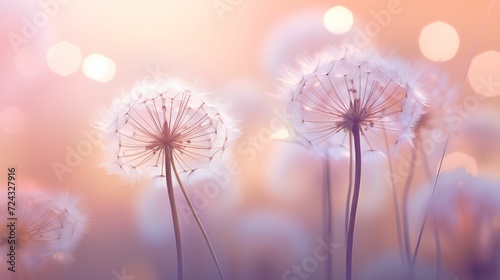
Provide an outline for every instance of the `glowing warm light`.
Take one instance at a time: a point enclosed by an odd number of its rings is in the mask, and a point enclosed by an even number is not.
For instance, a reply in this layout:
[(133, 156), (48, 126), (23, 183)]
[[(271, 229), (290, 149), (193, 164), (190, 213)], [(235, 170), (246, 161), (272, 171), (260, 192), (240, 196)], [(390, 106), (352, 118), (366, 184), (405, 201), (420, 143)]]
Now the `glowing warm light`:
[(0, 127), (4, 133), (10, 135), (14, 135), (18, 134), (24, 130), (25, 125), (26, 121), (24, 112), (20, 109), (16, 107), (9, 107), (0, 112)]
[(353, 16), (352, 12), (348, 9), (342, 6), (335, 6), (327, 11), (324, 16), (324, 24), (327, 30), (335, 34), (341, 34), (346, 32), (350, 30), (353, 24)]
[(112, 79), (116, 72), (116, 66), (113, 60), (101, 54), (96, 53), (90, 55), (85, 58), (82, 67), (83, 72), (88, 78), (104, 83)]
[(433, 61), (440, 62), (447, 61), (455, 56), (459, 47), (459, 35), (453, 27), (446, 23), (438, 21), (430, 24), (424, 27), (421, 32), (419, 40), (420, 49), (425, 57)]
[(69, 256), (65, 254), (60, 252), (57, 252), (52, 255), (52, 257), (53, 259), (60, 262), (64, 262), (69, 260)]
[(54, 45), (49, 49), (46, 57), (49, 68), (55, 73), (62, 76), (67, 76), (77, 71), (80, 66), (82, 57), (81, 54), (80, 49), (76, 46), (68, 42), (63, 41)]
[(478, 167), (476, 162), (473, 158), (466, 154), (459, 152), (455, 152), (446, 156), (443, 161), (441, 172), (448, 172), (453, 171), (459, 169), (464, 169), (465, 171), (473, 176), (478, 176)]
[(281, 129), (275, 132), (271, 135), (271, 139), (286, 139), (290, 136), (289, 135), (288, 129), (284, 128), (285, 129)]
[(304, 104), (303, 106), (302, 106), (304, 110), (308, 111), (312, 111), (313, 109), (309, 106)]
[(472, 61), (469, 69), (468, 76), (469, 82), (472, 88), (478, 93), (488, 97), (491, 97), (500, 95), (500, 87), (498, 83), (500, 80), (500, 52), (491, 50), (482, 53), (476, 56)]

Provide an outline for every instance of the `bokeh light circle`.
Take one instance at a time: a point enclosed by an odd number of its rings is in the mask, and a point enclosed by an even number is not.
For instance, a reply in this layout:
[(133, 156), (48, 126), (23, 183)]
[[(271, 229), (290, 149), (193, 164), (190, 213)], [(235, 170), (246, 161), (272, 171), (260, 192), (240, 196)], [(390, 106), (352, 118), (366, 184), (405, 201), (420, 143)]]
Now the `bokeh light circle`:
[(83, 62), (82, 66), (82, 70), (85, 75), (89, 78), (103, 83), (107, 82), (113, 78), (116, 72), (116, 67), (115, 62), (111, 59), (103, 55), (98, 53), (94, 53), (86, 57)]
[(471, 63), (468, 74), (468, 79), (471, 86), (476, 92), (487, 97), (492, 97), (500, 95), (500, 52), (491, 50), (489, 50), (478, 55), (474, 57)]
[(50, 70), (59, 75), (63, 76), (67, 76), (72, 74), (78, 70), (80, 66), (82, 58), (81, 52), (79, 48), (73, 44), (65, 41), (60, 42), (55, 44), (48, 50), (46, 59)]
[(420, 49), (425, 57), (432, 61), (439, 62), (444, 62), (454, 57), (458, 50), (460, 44), (460, 40), (457, 32), (454, 27), (446, 23), (438, 21), (425, 26), (420, 33), (419, 42)]
[(278, 130), (271, 135), (271, 139), (282, 139), (280, 140), (287, 139), (289, 136), (289, 132), (287, 128), (283, 128), (283, 129)]
[(323, 19), (326, 29), (332, 33), (337, 34), (342, 34), (350, 30), (353, 24), (353, 16), (352, 12), (348, 9), (342, 6), (335, 6), (328, 10), (325, 14)]
[(445, 173), (454, 171), (458, 169), (464, 169), (465, 171), (473, 176), (478, 176), (478, 166), (475, 160), (470, 156), (464, 153), (460, 152), (455, 152), (446, 156), (443, 160), (441, 171)]
[(6, 134), (11, 135), (16, 135), (22, 132), (25, 128), (26, 120), (25, 113), (20, 109), (16, 107), (7, 107), (0, 112), (0, 127), (2, 131)]

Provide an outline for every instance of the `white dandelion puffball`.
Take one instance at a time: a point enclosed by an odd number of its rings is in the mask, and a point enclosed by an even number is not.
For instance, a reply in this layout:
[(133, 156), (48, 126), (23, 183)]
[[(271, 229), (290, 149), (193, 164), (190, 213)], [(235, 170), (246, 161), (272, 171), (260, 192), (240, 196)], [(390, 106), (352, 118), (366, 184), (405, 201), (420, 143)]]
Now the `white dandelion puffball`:
[(336, 145), (349, 146), (349, 135), (354, 124), (358, 125), (365, 146), (364, 151), (385, 151), (385, 141), (389, 141), (389, 146), (394, 147), (404, 143), (410, 144), (413, 137), (413, 128), (423, 113), (426, 100), (420, 88), (418, 79), (419, 75), (407, 65), (395, 59), (384, 59), (374, 52), (363, 52), (353, 48), (347, 47), (342, 50), (336, 50), (332, 48), (320, 53), (313, 59), (301, 62), (301, 68), (298, 72), (290, 74), (286, 79), (284, 89), (289, 102), (289, 110), (292, 116), (291, 121), (298, 134), (309, 143), (329, 146)]
[(114, 102), (111, 109), (98, 125), (103, 133), (110, 159), (103, 166), (111, 173), (117, 173), (133, 179), (143, 174), (159, 177), (165, 176), (166, 161), (173, 163), (180, 175), (185, 177), (195, 173), (207, 174), (210, 167), (214, 167), (213, 163), (221, 159), (234, 135), (235, 129), (220, 106), (216, 106), (209, 98), (208, 94), (199, 91), (173, 79), (163, 83), (138, 82), (128, 93)]
[(441, 174), (434, 194), (431, 200), (431, 192), (433, 184), (426, 187), (415, 196), (412, 204), (419, 220), (422, 220), (426, 210), (429, 208), (429, 214), (436, 219), (441, 229), (448, 233), (455, 234), (468, 218), (472, 224), (484, 224), (493, 229), (497, 227), (496, 225), (500, 219), (500, 181), (483, 177), (475, 177), (471, 175), (464, 170), (458, 170), (450, 173)]
[(426, 66), (426, 82), (424, 86), (429, 100), (427, 110), (418, 122), (416, 130), (423, 128), (430, 130), (438, 128), (448, 128), (448, 127), (452, 121), (451, 112), (454, 112), (456, 101), (460, 92), (458, 88), (451, 83), (447, 75), (444, 74), (435, 69)]
[[(16, 205), (16, 213), (17, 217), (16, 226), (16, 237), (15, 244), (18, 256), (21, 264), (28, 268), (35, 268), (47, 261), (51, 259), (60, 262), (65, 262), (72, 261), (72, 253), (81, 240), (87, 230), (87, 218), (80, 209), (78, 198), (74, 198), (65, 193), (52, 197), (40, 191), (31, 191), (29, 192), (19, 192), (16, 197), (18, 202)], [(0, 228), (0, 247), (3, 253), (12, 245), (7, 242), (11, 230), (5, 226)], [(7, 210), (0, 218), (7, 220)], [(7, 208), (6, 202), (2, 204), (6, 210)]]

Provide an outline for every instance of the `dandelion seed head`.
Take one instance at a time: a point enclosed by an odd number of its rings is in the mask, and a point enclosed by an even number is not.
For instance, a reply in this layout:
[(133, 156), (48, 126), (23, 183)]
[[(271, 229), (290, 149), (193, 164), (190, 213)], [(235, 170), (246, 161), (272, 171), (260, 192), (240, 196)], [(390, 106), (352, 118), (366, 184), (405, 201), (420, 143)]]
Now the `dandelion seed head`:
[(225, 155), (230, 143), (236, 134), (236, 130), (224, 111), (205, 93), (184, 84), (177, 80), (173, 79), (163, 83), (139, 82), (122, 98), (116, 100), (111, 109), (98, 125), (104, 135), (109, 156), (108, 160), (103, 166), (111, 173), (118, 173), (134, 180), (143, 174), (151, 176), (165, 176), (165, 161), (171, 156), (180, 175), (189, 177), (206, 169), (216, 161), (222, 159)]
[(425, 74), (426, 80), (422, 82), (425, 92), (427, 92), (429, 97), (428, 106), (426, 112), (421, 117), (416, 126), (416, 130), (420, 130), (421, 128), (430, 129), (440, 128), (441, 129), (451, 125), (452, 119), (449, 114), (453, 110), (459, 94), (459, 90), (456, 86), (451, 85), (447, 76), (436, 69), (424, 65), (420, 68), (427, 69)]
[(88, 227), (88, 219), (84, 212), (81, 211), (80, 206), (80, 198), (71, 196), (67, 193), (62, 193), (52, 199), (53, 207), (54, 211), (65, 216), (61, 228), (61, 235), (55, 247), (55, 252), (52, 256), (53, 259), (62, 262), (69, 262), (73, 260), (71, 253), (72, 253), (87, 231)]
[(432, 186), (428, 186), (416, 195), (413, 202), (414, 212), (421, 216), (428, 207), (431, 215), (436, 218), (442, 229), (449, 233), (457, 232), (460, 223), (463, 223), (465, 218), (470, 219), (472, 223), (478, 226), (484, 222), (492, 229), (496, 217), (500, 217), (500, 190), (500, 182), (492, 179), (479, 176), (475, 177), (463, 170), (458, 170), (453, 172), (441, 174), (438, 183), (437, 189), (431, 200), (430, 193)]
[(289, 110), (293, 116), (291, 121), (298, 133), (302, 135), (310, 144), (331, 146), (336, 145), (348, 146), (349, 140), (347, 136), (355, 124), (358, 125), (367, 150), (385, 150), (386, 135), (390, 145), (395, 148), (402, 144), (410, 144), (413, 137), (412, 129), (424, 111), (426, 100), (420, 86), (416, 72), (412, 73), (409, 66), (394, 58), (382, 59), (376, 52), (364, 52), (352, 47), (346, 47), (342, 49), (331, 48), (316, 55), (313, 59), (303, 60), (299, 72), (289, 75), (284, 87), (289, 103)]
[[(66, 194), (61, 194), (53, 198), (42, 192), (38, 191), (31, 191), (29, 192), (19, 192), (17, 197), (20, 202), (16, 210), (17, 215), (16, 228), (16, 250), (18, 250), (21, 262), (28, 266), (36, 266), (51, 258), (57, 261), (64, 262), (72, 261), (71, 255), (74, 250), (87, 230), (87, 218), (80, 209), (78, 200)], [(8, 249), (9, 244), (6, 242), (10, 232), (9, 227), (1, 227), (0, 232), (1, 241), (0, 246), (3, 250)]]

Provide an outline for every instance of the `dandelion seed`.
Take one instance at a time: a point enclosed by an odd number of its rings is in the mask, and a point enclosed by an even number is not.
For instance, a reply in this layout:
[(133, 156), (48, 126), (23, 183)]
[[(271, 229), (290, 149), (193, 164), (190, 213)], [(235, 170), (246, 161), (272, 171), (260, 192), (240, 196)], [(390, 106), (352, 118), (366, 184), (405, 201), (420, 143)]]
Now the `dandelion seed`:
[(428, 92), (429, 100), (427, 109), (418, 122), (415, 129), (417, 134), (424, 132), (421, 130), (430, 130), (437, 129), (446, 130), (452, 123), (451, 113), (454, 109), (453, 107), (458, 97), (459, 89), (450, 84), (448, 77), (434, 69), (428, 69), (430, 73), (426, 75), (425, 91)]
[[(44, 193), (32, 191), (24, 193), (20, 192), (18, 195), (19, 206), (17, 208), (16, 241), (15, 245), (20, 259), (21, 267), (33, 268), (50, 259), (60, 262), (65, 262), (72, 261), (72, 253), (86, 232), (87, 228), (87, 218), (80, 209), (79, 200), (63, 193), (53, 198)], [(10, 233), (8, 227), (0, 227), (0, 246), (4, 250), (10, 246), (7, 242)]]
[(413, 128), (423, 113), (425, 100), (418, 83), (418, 76), (405, 64), (395, 60), (382, 59), (377, 53), (364, 53), (355, 49), (336, 50), (329, 49), (307, 62), (301, 63), (301, 71), (290, 76), (285, 87), (289, 101), (289, 109), (294, 117), (291, 121), (297, 132), (307, 143), (328, 147), (336, 145), (354, 147), (355, 162), (354, 185), (352, 200), (349, 195), (348, 203), (352, 202), (348, 221), (346, 270), (348, 280), (352, 279), (352, 253), (355, 219), (358, 200), (361, 174), (361, 156), (363, 147), (365, 153), (383, 150), (383, 146), (391, 146), (395, 149), (410, 144), (413, 137)]
[(129, 94), (115, 102), (109, 114), (98, 125), (107, 141), (106, 146), (111, 158), (103, 165), (112, 173), (119, 173), (130, 178), (136, 178), (142, 174), (147, 174), (154, 180), (164, 180), (168, 191), (176, 239), (178, 263), (178, 279), (183, 279), (182, 248), (180, 230), (173, 188), (174, 181), (179, 185), (188, 203), (209, 248), (222, 278), (222, 273), (205, 231), (184, 189), (182, 181), (190, 179), (197, 174), (202, 175), (211, 175), (210, 168), (225, 155), (229, 144), (235, 135), (233, 126), (220, 107), (216, 106), (210, 102), (207, 95), (172, 79), (160, 84), (142, 82), (137, 84)]

